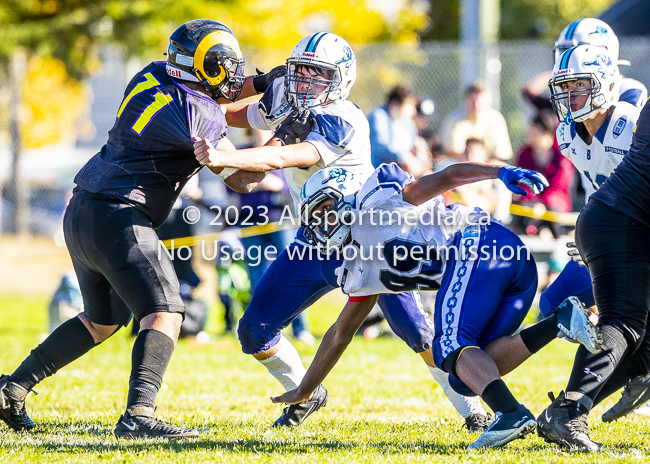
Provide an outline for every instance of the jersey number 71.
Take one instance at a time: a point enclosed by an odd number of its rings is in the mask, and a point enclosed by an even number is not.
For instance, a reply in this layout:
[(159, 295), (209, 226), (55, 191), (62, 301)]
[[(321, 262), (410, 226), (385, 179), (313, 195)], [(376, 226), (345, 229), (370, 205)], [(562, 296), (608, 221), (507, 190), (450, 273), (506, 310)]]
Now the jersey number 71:
[[(167, 105), (174, 100), (171, 96), (158, 91), (154, 96), (154, 100), (144, 108), (134, 123), (131, 128), (134, 132), (140, 136), (156, 114), (157, 114)], [(162, 84), (150, 73), (146, 73), (142, 82), (138, 83), (124, 99), (117, 113), (117, 118), (119, 119), (126, 106), (132, 98), (145, 91)]]

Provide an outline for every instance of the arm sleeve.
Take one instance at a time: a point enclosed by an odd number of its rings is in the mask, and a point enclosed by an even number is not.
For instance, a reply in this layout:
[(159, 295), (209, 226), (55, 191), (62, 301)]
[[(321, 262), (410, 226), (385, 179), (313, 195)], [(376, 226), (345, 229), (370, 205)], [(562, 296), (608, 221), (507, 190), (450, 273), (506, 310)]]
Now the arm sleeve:
[(355, 129), (349, 122), (339, 116), (328, 114), (316, 114), (314, 118), (314, 128), (307, 138), (306, 141), (315, 146), (319, 153), (325, 166), (329, 165), (341, 156), (349, 152), (351, 143), (355, 134)]
[(358, 209), (367, 209), (380, 202), (402, 201), (402, 191), (408, 184), (414, 181), (413, 176), (405, 171), (396, 164), (393, 163), (389, 164), (383, 164), (375, 170), (357, 195)]
[(270, 128), (268, 125), (266, 120), (261, 113), (259, 106), (259, 102), (255, 102), (248, 105), (247, 112), (247, 117), (249, 123), (253, 129), (262, 130), (269, 130)]

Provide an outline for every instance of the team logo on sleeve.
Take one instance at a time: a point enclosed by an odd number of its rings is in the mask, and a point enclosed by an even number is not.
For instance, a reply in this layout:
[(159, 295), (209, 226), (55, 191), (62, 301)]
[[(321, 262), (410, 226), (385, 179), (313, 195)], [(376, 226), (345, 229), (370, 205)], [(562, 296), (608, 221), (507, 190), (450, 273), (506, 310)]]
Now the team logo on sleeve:
[(623, 132), (627, 122), (627, 120), (626, 116), (621, 116), (616, 122), (612, 131), (613, 133), (613, 138), (615, 139), (619, 137), (622, 133)]

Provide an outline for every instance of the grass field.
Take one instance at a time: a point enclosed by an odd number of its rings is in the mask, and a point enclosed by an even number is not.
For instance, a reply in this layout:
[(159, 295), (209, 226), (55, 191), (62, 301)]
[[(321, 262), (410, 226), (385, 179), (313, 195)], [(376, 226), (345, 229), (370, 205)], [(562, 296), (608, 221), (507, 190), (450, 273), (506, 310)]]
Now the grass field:
[[(650, 462), (650, 429), (646, 417), (634, 416), (611, 425), (602, 423), (598, 418), (616, 398), (595, 409), (592, 415), (593, 438), (605, 445), (602, 455), (563, 452), (533, 435), (495, 451), (467, 452), (464, 448), (479, 435), (461, 431), (462, 422), (434, 383), (421, 360), (398, 339), (355, 340), (326, 382), (331, 397), (327, 407), (313, 416), (298, 430), (277, 430), (269, 427), (281, 410), (267, 399), (282, 389), (255, 360), (242, 354), (234, 336), (217, 336), (218, 328), (213, 321), (210, 326), (216, 341), (205, 346), (181, 340), (170, 365), (158, 401), (158, 414), (161, 418), (199, 428), (202, 435), (197, 440), (178, 442), (118, 442), (111, 432), (124, 407), (130, 367), (131, 340), (122, 332), (37, 387), (38, 396), (28, 396), (28, 411), (38, 425), (33, 433), (17, 435), (0, 424), (0, 462), (261, 462), (286, 463), (355, 462), (427, 463), (556, 462)], [(547, 404), (547, 390), (558, 392), (566, 383), (576, 346), (558, 340), (505, 379), (517, 397), (538, 415)], [(46, 325), (45, 298), (0, 297), (0, 370), (10, 373), (36, 344)], [(336, 316), (341, 298), (327, 298), (309, 312), (314, 333), (321, 336)], [(297, 343), (306, 364), (310, 362), (316, 349)]]

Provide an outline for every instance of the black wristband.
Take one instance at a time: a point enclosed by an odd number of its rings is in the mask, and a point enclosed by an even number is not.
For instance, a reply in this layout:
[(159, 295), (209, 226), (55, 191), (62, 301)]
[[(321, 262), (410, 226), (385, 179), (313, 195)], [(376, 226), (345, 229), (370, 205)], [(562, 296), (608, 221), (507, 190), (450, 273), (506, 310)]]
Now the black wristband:
[(267, 74), (261, 74), (263, 75), (254, 76), (253, 79), (253, 85), (255, 90), (258, 94), (263, 93), (265, 92), (268, 87), (269, 83), (267, 81)]

